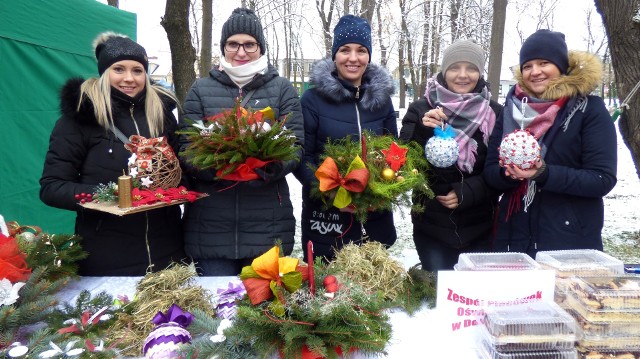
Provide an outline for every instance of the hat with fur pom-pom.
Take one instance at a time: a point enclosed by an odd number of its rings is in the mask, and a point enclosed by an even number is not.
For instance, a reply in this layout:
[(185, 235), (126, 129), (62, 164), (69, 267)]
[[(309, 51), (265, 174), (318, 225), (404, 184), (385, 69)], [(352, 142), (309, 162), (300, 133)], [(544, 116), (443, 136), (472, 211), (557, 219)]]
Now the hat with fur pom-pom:
[(98, 71), (100, 75), (113, 64), (119, 61), (126, 60), (133, 60), (138, 62), (143, 65), (145, 72), (148, 72), (148, 58), (145, 49), (140, 45), (128, 37), (124, 35), (111, 32), (106, 32), (101, 34), (95, 39), (93, 43), (95, 51), (95, 55), (98, 62)]

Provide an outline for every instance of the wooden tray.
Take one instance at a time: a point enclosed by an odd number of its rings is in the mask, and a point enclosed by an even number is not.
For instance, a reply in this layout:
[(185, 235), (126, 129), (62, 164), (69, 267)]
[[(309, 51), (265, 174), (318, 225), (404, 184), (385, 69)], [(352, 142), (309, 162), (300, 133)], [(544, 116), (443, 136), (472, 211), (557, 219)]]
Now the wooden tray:
[[(159, 208), (187, 203), (189, 200), (184, 199), (182, 200), (174, 200), (169, 203), (161, 201), (151, 204), (134, 207), (120, 208), (116, 202), (88, 202), (80, 205), (85, 208), (113, 214), (118, 216), (122, 216), (130, 214), (143, 212)], [(196, 200), (209, 196), (205, 193), (199, 193)]]

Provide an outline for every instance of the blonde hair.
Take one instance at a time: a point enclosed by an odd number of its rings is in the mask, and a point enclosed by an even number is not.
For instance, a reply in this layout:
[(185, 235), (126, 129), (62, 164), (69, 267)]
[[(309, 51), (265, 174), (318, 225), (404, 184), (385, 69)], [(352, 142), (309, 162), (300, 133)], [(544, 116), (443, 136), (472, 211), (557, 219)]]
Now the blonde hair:
[[(110, 68), (107, 68), (99, 78), (90, 78), (83, 82), (80, 89), (80, 96), (76, 111), (78, 112), (85, 96), (92, 102), (94, 110), (94, 114), (99, 124), (107, 130), (114, 126), (111, 96), (111, 86), (109, 78)], [(145, 98), (145, 113), (151, 137), (158, 137), (163, 132), (164, 128), (165, 108), (161, 96), (163, 95), (178, 103), (176, 96), (168, 90), (160, 86), (151, 84), (148, 74), (145, 73), (145, 86), (147, 90)]]

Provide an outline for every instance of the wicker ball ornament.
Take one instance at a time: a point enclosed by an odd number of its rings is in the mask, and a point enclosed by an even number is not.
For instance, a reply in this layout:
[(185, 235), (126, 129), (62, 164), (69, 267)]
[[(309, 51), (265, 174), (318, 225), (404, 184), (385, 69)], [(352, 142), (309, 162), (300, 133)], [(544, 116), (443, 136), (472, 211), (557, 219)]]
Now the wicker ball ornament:
[(148, 189), (153, 190), (160, 188), (165, 189), (177, 187), (181, 179), (182, 173), (178, 159), (165, 137), (153, 138), (148, 139), (140, 136), (130, 136), (131, 143), (124, 146), (135, 155), (128, 165), (129, 173), (136, 173), (135, 177), (139, 179), (148, 177), (152, 182)]
[(518, 129), (504, 137), (499, 148), (499, 158), (502, 162), (504, 166), (514, 165), (523, 170), (532, 168), (537, 161), (541, 158), (541, 151), (539, 143), (529, 131)]

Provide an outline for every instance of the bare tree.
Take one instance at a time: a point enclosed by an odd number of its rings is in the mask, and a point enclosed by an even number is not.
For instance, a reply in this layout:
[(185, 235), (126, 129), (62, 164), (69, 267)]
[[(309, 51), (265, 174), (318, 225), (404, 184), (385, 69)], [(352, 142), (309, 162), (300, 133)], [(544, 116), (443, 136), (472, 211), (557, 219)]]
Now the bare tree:
[(615, 74), (616, 84), (621, 99), (625, 102), (622, 106), (626, 105), (618, 121), (618, 125), (624, 142), (630, 150), (637, 174), (640, 178), (640, 137), (640, 93), (636, 92), (640, 86), (640, 71), (637, 60), (640, 56), (640, 0), (596, 0), (595, 5), (603, 20), (608, 38), (613, 68)]
[[(333, 15), (335, 8), (335, 0), (328, 0), (328, 4), (326, 4), (326, 0), (316, 0), (316, 8), (319, 16), (322, 23), (323, 37), (325, 48), (325, 53), (326, 57), (331, 57), (332, 40), (332, 30), (331, 26)], [(328, 6), (328, 9), (325, 8)]]
[(488, 80), (492, 87), (491, 98), (494, 101), (498, 99), (500, 86), (500, 77), (502, 62), (502, 58), (504, 38), (506, 11), (508, 0), (493, 0), (493, 12), (490, 49), (489, 54), (490, 55), (489, 62)]
[(374, 0), (362, 0), (361, 7), (360, 6), (359, 16), (365, 18), (371, 25), (373, 18), (373, 16), (377, 7), (377, 5), (376, 7), (378, 1)]
[(212, 64), (212, 25), (213, 13), (212, 15), (213, 0), (202, 0), (202, 26), (201, 30), (202, 36), (200, 48), (199, 69), (199, 76), (202, 77), (206, 76), (211, 68)]
[(523, 22), (527, 22), (534, 21), (535, 30), (544, 29), (552, 29), (554, 25), (554, 12), (558, 4), (558, 0), (538, 0), (534, 1), (530, 0), (518, 0), (514, 2), (515, 6), (515, 13), (519, 14), (519, 15), (516, 25), (516, 31), (520, 39), (520, 43), (522, 44), (529, 34), (525, 34), (523, 30), (524, 26)]
[(459, 29), (460, 13), (462, 6), (462, 0), (451, 0), (450, 5), (450, 13), (451, 31), (452, 41), (455, 41), (459, 36)]
[(195, 58), (195, 50), (192, 45), (191, 40), (191, 35), (188, 24), (190, 4), (188, 0), (167, 0), (165, 10), (165, 14), (160, 22), (167, 34), (171, 52), (173, 80), (175, 88), (176, 95), (180, 103), (183, 103), (187, 92), (192, 84), (195, 80), (195, 72), (194, 68)]
[(387, 67), (388, 56), (387, 51), (387, 47), (383, 39), (383, 27), (384, 27), (380, 9), (382, 5), (378, 2), (376, 6), (377, 24), (377, 35), (381, 54), (381, 58), (380, 62), (383, 67)]

